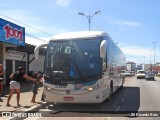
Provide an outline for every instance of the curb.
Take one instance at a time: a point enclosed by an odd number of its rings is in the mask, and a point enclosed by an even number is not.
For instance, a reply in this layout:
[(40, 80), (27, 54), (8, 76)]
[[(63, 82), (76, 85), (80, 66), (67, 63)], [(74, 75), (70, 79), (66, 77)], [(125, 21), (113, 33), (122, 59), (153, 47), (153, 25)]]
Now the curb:
[(160, 77), (155, 77), (155, 80), (160, 80)]

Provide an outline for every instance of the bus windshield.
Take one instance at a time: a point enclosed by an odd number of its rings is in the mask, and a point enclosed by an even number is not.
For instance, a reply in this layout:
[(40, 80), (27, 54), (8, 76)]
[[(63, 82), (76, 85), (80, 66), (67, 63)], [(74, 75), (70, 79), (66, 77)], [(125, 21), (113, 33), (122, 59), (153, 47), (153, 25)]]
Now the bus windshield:
[(100, 53), (99, 48), (101, 40), (99, 39), (91, 39), (93, 40), (87, 39), (89, 40), (72, 40), (62, 41), (64, 40), (58, 41), (51, 41), (48, 46), (47, 51), (45, 62), (45, 70), (43, 71), (49, 72), (53, 79), (51, 80), (73, 80), (85, 78), (94, 77), (100, 75), (101, 71), (101, 64)]

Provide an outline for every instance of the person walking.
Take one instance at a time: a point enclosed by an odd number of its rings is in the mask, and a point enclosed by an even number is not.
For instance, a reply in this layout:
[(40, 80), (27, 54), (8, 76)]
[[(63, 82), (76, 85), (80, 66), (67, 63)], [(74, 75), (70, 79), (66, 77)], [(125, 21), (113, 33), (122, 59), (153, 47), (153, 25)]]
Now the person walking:
[[(3, 88), (3, 84), (4, 76), (3, 78), (4, 73), (3, 66), (4, 65), (0, 64), (0, 96), (2, 93)], [(1, 101), (2, 101), (1, 97), (0, 100)]]
[(7, 105), (5, 106), (11, 106), (9, 103), (13, 94), (14, 94), (15, 91), (17, 95), (17, 106), (21, 107), (20, 106), (22, 105), (19, 104), (20, 98), (20, 82), (22, 78), (26, 78), (28, 80), (35, 80), (24, 73), (24, 70), (21, 66), (20, 68), (19, 66), (18, 71), (16, 71), (16, 72), (11, 74), (10, 76), (11, 80), (10, 85), (10, 90), (9, 95), (7, 101)]

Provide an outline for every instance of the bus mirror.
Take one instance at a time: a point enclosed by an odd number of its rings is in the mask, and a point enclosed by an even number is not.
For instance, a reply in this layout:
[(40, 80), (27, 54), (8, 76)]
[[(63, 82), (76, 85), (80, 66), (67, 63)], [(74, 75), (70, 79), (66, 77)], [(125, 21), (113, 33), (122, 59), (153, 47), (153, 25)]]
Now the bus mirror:
[(101, 58), (105, 58), (106, 56), (106, 46), (107, 48), (106, 44), (107, 46), (107, 41), (105, 40), (103, 40), (100, 45), (100, 56)]
[(48, 44), (43, 44), (36, 46), (36, 47), (34, 51), (34, 55), (36, 60), (38, 60), (39, 56), (39, 49), (45, 47), (47, 47)]

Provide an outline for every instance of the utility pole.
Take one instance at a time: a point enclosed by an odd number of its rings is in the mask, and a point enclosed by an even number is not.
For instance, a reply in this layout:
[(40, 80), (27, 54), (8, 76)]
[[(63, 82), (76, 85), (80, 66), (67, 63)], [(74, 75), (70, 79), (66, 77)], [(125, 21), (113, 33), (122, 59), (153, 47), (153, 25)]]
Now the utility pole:
[(151, 52), (154, 50), (149, 50), (150, 52), (150, 70), (152, 70), (152, 66), (151, 57)]
[(143, 68), (145, 71), (145, 56), (143, 56), (144, 58), (144, 68)]
[(155, 63), (156, 59), (155, 61), (155, 55), (156, 43), (158, 43), (158, 41), (151, 42), (154, 44), (154, 65), (155, 67)]

